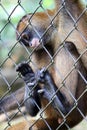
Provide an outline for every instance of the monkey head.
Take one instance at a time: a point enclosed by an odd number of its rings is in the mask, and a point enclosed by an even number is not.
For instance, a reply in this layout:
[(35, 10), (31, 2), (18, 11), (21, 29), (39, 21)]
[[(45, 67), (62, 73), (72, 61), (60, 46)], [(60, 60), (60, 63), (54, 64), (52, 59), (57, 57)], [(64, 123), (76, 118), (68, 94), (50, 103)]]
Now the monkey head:
[[(45, 24), (45, 19), (39, 19), (38, 21), (38, 13), (37, 15), (33, 15), (32, 17), (32, 14), (28, 14), (22, 17), (22, 18), (19, 22), (17, 26), (16, 36), (18, 41), (23, 44), (27, 47), (31, 47), (33, 48), (35, 47), (42, 48), (42, 46), (47, 44), (51, 42), (51, 35), (54, 30), (53, 24), (51, 27), (50, 24), (50, 19), (49, 22)], [(47, 18), (47, 16), (45, 13), (45, 17)], [(48, 30), (47, 28), (48, 25)]]

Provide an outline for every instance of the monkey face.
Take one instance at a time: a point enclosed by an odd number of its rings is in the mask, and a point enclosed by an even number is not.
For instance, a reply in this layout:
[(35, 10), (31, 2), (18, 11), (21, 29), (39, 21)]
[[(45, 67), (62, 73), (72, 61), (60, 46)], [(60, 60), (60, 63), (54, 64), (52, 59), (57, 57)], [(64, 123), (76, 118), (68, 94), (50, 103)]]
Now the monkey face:
[(17, 30), (16, 35), (18, 41), (19, 39), (19, 42), (23, 44), (27, 47), (35, 48), (40, 49), (45, 45), (51, 42), (51, 35), (54, 30), (53, 27), (50, 27), (47, 32), (45, 32), (46, 28), (43, 27), (39, 24), (38, 26), (37, 22), (34, 22), (33, 18), (30, 22), (29, 19), (31, 15), (27, 15), (23, 17), (19, 22), (17, 26)]
[(26, 28), (19, 37), (20, 37), (20, 38), (19, 42), (23, 44), (28, 47), (32, 47), (33, 48), (39, 46), (40, 43), (39, 40), (40, 39), (34, 31), (35, 30), (31, 30)]

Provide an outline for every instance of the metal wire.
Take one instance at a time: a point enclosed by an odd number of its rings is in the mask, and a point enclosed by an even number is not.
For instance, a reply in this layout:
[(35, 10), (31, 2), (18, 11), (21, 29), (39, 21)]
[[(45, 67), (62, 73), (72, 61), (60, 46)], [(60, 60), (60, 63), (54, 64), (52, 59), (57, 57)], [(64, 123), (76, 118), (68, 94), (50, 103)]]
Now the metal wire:
[[(38, 65), (32, 60), (32, 56), (37, 49), (37, 47), (32, 50), (27, 48), (22, 44), (22, 47), (19, 43), (21, 37), (22, 31), (19, 38), (17, 42), (16, 37), (14, 38), (15, 33), (19, 34), (16, 29), (16, 24), (17, 26), (18, 20), (15, 25), (12, 20), (17, 9), (20, 7), (24, 14), (27, 14), (28, 11), (27, 11), (25, 6), (22, 1), (23, 0), (16, 0), (16, 4), (13, 5), (15, 6), (11, 8), (10, 13), (9, 11), (5, 4), (4, 0), (0, 0), (0, 12), (3, 11), (6, 16), (6, 18), (4, 22), (0, 28), (0, 50), (5, 50), (7, 54), (5, 55), (1, 55), (0, 66), (0, 104), (4, 99), (4, 98), (11, 94), (15, 101), (17, 105), (17, 108), (15, 112), (12, 111), (8, 112), (2, 107), (0, 109), (1, 113), (0, 114), (0, 124), (2, 124), (2, 119), (5, 123), (4, 127), (0, 128), (0, 129), (4, 130), (11, 126), (13, 121), (17, 119), (21, 119), (18, 117), (20, 116), (25, 120), (28, 122), (30, 118), (27, 114), (26, 110), (22, 110), (23, 105), (25, 101), (19, 102), (19, 101), (15, 96), (13, 92), (14, 91), (18, 89), (19, 87), (24, 86), (24, 84), (20, 74), (16, 73), (15, 67), (16, 69), (17, 65), (17, 64), (24, 60), (27, 64), (29, 62), (35, 69), (36, 70), (38, 69)], [(30, 23), (25, 27), (25, 28), (30, 25), (33, 29), (34, 32), (36, 33), (40, 40), (40, 42), (44, 51), (48, 56), (49, 62), (47, 65), (42, 67), (46, 69), (44, 70), (48, 70), (54, 65), (56, 56), (58, 55), (65, 46), (65, 43), (67, 39), (71, 36), (74, 31), (77, 31), (79, 36), (82, 38), (85, 43), (87, 43), (87, 39), (79, 28), (79, 21), (83, 18), (85, 13), (87, 13), (87, 7), (84, 8), (77, 19), (73, 17), (73, 16), (67, 7), (66, 2), (63, 0), (61, 5), (59, 9), (55, 14), (54, 17), (50, 17), (49, 13), (48, 12), (44, 7), (43, 2), (43, 0), (39, 0), (38, 5), (33, 12), (28, 22)], [(86, 47), (77, 58), (77, 59), (73, 57), (71, 53), (67, 50), (67, 52), (74, 63), (68, 73), (64, 76), (62, 74), (58, 68), (58, 67), (53, 66), (56, 68), (54, 68), (58, 74), (61, 80), (61, 84), (57, 90), (52, 96), (50, 102), (42, 109), (41, 110), (36, 102), (35, 103), (40, 111), (38, 116), (37, 116), (36, 120), (33, 125), (32, 123), (31, 129), (39, 120), (43, 120), (49, 130), (52, 130), (51, 126), (48, 123), (43, 115), (46, 110), (52, 104), (56, 94), (63, 88), (66, 90), (70, 97), (74, 102), (74, 105), (72, 109), (65, 115), (62, 113), (60, 109), (58, 109), (59, 112), (63, 119), (62, 123), (56, 128), (56, 130), (60, 130), (60, 129), (64, 124), (68, 130), (71, 130), (70, 126), (66, 123), (67, 118), (75, 108), (81, 115), (83, 119), (87, 122), (86, 116), (84, 114), (80, 109), (78, 106), (78, 102), (80, 102), (80, 99), (85, 95), (87, 91), (87, 87), (86, 88), (77, 99), (75, 97), (71, 91), (70, 92), (69, 86), (66, 85), (66, 81), (71, 74), (72, 74), (74, 70), (78, 73), (86, 85), (87, 86), (87, 82), (86, 77), (84, 77), (82, 73), (77, 67), (77, 65), (79, 61), (86, 52), (87, 54), (87, 47)], [(71, 20), (73, 24), (72, 30), (71, 28), (63, 40), (61, 37), (61, 42), (60, 46), (57, 47), (55, 52), (52, 56), (48, 50), (43, 43), (43, 39), (47, 33), (51, 28), (57, 32), (56, 26), (55, 23), (56, 17), (58, 17), (63, 9), (68, 16)], [(39, 9), (43, 10), (48, 17), (50, 22), (48, 26), (44, 32), (41, 36), (39, 35), (38, 28), (35, 27), (32, 22), (32, 19), (34, 16), (39, 10)], [(14, 41), (7, 35), (8, 31), (5, 36), (4, 30), (5, 31), (8, 29), (9, 32), (8, 26), (12, 28), (13, 32), (13, 37)], [(0, 21), (3, 22), (3, 15)], [(38, 85), (36, 84), (33, 89)], [(26, 2), (29, 0), (25, 0)], [(18, 86), (16, 89), (16, 85)], [(5, 118), (3, 119), (2, 116)], [(21, 20), (21, 15), (20, 18)], [(51, 33), (50, 36), (51, 38)]]

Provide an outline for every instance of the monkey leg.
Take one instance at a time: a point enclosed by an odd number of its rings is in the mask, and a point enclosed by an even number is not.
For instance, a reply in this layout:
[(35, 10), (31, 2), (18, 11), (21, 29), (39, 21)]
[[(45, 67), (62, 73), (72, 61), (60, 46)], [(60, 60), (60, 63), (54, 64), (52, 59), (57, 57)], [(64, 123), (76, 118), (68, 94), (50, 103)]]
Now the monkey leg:
[[(2, 99), (0, 99), (0, 114), (4, 113), (3, 112), (3, 110), (7, 112), (8, 111), (16, 109), (18, 106), (18, 103), (20, 104), (22, 105), (23, 104), (24, 94), (24, 88), (25, 87), (21, 88), (20, 89), (15, 91), (15, 92), (10, 95), (7, 96)], [(17, 104), (17, 100), (18, 102)], [(14, 95), (14, 96), (13, 97), (13, 95)], [(15, 97), (15, 98), (14, 99), (14, 97)]]

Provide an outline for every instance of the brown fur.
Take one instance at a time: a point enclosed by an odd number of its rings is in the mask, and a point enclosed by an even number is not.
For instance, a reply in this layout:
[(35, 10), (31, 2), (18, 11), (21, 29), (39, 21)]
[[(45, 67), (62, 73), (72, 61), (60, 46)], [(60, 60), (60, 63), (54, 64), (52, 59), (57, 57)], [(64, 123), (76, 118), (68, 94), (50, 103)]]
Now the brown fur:
[[(73, 21), (69, 15), (65, 12), (65, 8), (60, 11), (60, 12), (54, 21), (54, 24), (57, 30), (58, 31), (52, 30), (53, 28), (50, 29), (47, 34), (50, 34), (47, 37), (50, 35), (51, 38), (49, 42), (49, 46), (46, 46), (50, 54), (53, 56), (58, 48), (60, 48), (60, 42), (61, 44), (67, 36), (66, 45), (69, 51), (75, 59), (75, 60), (80, 56), (79, 54), (83, 53), (87, 46), (86, 43), (77, 30), (75, 30), (67, 37), (69, 33), (73, 28), (75, 23)], [(53, 78), (55, 83), (60, 90), (64, 95), (66, 95), (67, 100), (71, 105), (73, 104), (73, 100), (70, 95), (67, 91), (69, 91), (64, 87), (60, 88), (62, 80), (57, 71), (59, 68), (59, 70), (63, 77), (66, 77), (71, 69), (72, 69), (74, 62), (70, 55), (65, 49), (61, 49), (61, 51), (54, 57), (54, 61), (53, 65), (49, 67), (49, 70)], [(44, 30), (49, 26), (51, 21), (50, 20), (47, 14), (43, 12), (38, 12), (40, 13), (36, 13), (31, 19), (32, 14), (24, 16), (19, 22), (17, 28), (18, 33), (17, 34), (17, 38), (27, 26), (29, 29), (30, 27), (28, 20), (30, 17), (32, 25)], [(70, 90), (75, 98), (77, 100), (80, 96), (85, 90), (86, 84), (81, 77), (77, 71), (78, 70), (73, 70), (71, 74), (66, 78), (66, 86), (68, 85)], [(78, 109), (77, 108), (75, 109), (68, 115), (66, 119), (66, 123), (71, 127), (72, 127), (78, 124), (83, 118), (79, 112), (78, 110), (79, 109), (80, 109), (83, 114), (86, 115), (87, 111), (87, 101), (86, 103), (87, 97), (87, 93), (85, 93), (78, 101)], [(35, 70), (41, 68), (45, 66), (46, 68), (49, 64), (51, 59), (48, 55), (44, 50), (40, 48), (32, 55), (32, 61), (37, 65), (36, 69), (31, 63), (32, 68)], [(45, 111), (46, 116), (46, 120), (50, 127), (54, 130), (58, 127), (59, 123), (58, 120), (62, 121), (62, 118), (60, 114), (54, 110), (54, 108), (50, 105)], [(76, 0), (66, 0), (65, 2), (68, 10), (69, 10), (74, 19), (77, 20), (83, 9), (81, 7), (79, 0), (75, 1)], [(87, 53), (86, 51), (79, 60), (77, 64), (76, 63), (76, 67), (81, 73), (85, 78), (87, 81), (87, 71), (86, 73), (87, 65)], [(87, 39), (87, 26), (86, 19), (87, 17), (85, 13), (81, 19), (77, 22), (77, 29), (78, 29), (82, 32), (83, 36)], [(8, 129), (9, 130), (20, 130), (21, 126), (21, 130), (25, 130), (25, 126), (27, 130), (28, 130), (31, 125), (30, 121), (29, 123), (22, 122), (21, 125), (19, 124)], [(43, 120), (38, 120), (36, 124), (34, 126), (33, 130), (48, 130), (48, 128), (46, 124), (45, 124)], [(55, 0), (55, 4), (56, 6), (55, 10), (51, 11), (49, 10), (47, 11), (51, 18), (56, 14), (62, 2), (61, 0)], [(48, 103), (46, 99), (41, 99), (42, 101), (43, 109), (47, 104)], [(61, 130), (65, 130), (67, 129), (65, 125), (64, 125), (59, 129)], [(70, 43), (72, 42), (76, 46), (72, 46), (74, 45)]]

